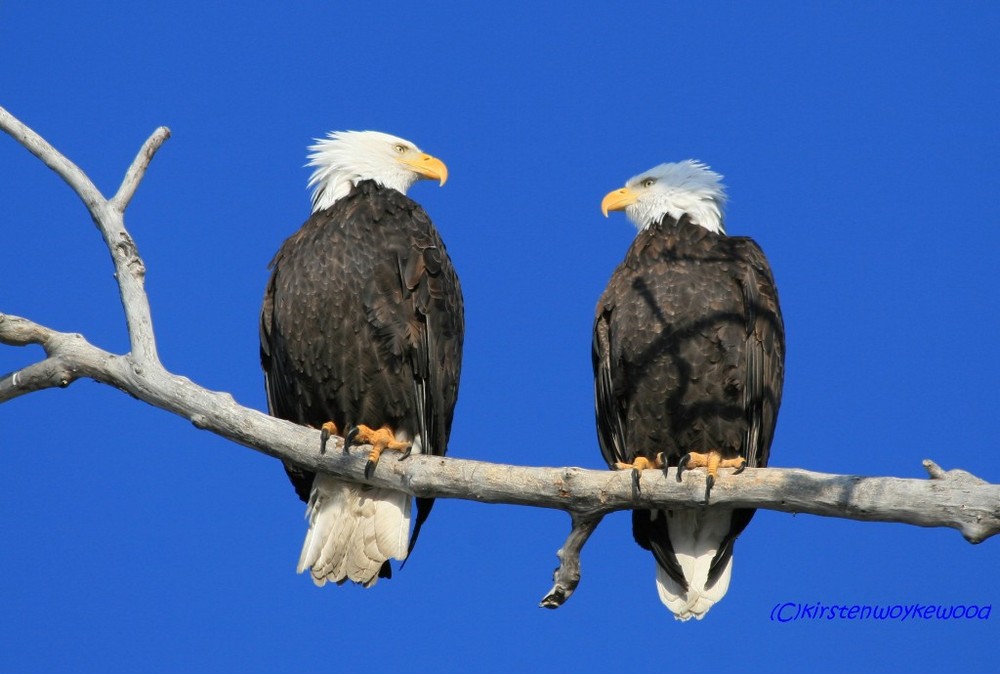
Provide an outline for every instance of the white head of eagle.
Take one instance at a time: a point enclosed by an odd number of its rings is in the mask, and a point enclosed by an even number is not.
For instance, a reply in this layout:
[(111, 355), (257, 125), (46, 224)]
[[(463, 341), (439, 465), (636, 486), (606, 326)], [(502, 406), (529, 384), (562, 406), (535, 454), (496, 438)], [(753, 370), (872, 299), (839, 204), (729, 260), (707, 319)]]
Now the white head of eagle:
[(628, 218), (641, 230), (659, 222), (665, 214), (677, 219), (686, 214), (692, 223), (699, 225), (714, 233), (724, 234), (723, 209), (726, 198), (721, 175), (711, 170), (704, 164), (695, 160), (687, 160), (675, 163), (664, 163), (629, 179), (624, 187), (608, 193), (602, 201), (601, 208), (605, 216), (612, 210), (624, 210)]
[(447, 179), (447, 168), (441, 160), (422, 152), (410, 141), (385, 133), (373, 131), (344, 131), (329, 133), (325, 139), (315, 139), (317, 144), (310, 146), (308, 167), (315, 167), (307, 186), (314, 189), (312, 197), (313, 213), (328, 208), (341, 198), (345, 197), (359, 181), (372, 180), (384, 187), (396, 190), (403, 194), (419, 179), (427, 178), (438, 180), (442, 186)]

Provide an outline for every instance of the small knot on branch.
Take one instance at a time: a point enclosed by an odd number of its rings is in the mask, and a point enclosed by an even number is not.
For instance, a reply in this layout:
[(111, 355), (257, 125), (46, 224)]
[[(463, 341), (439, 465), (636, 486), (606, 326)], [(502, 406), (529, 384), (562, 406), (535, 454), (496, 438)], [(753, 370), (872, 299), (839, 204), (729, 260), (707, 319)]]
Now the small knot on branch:
[(562, 472), (559, 483), (559, 497), (568, 498), (572, 497), (572, 484), (576, 475), (576, 471), (571, 467), (567, 467)]
[(934, 480), (948, 480), (960, 485), (964, 484), (969, 485), (984, 485), (989, 483), (967, 471), (960, 469), (953, 469), (949, 471), (945, 471), (941, 467), (931, 460), (925, 459), (922, 464), (929, 474), (930, 478)]
[(929, 474), (931, 479), (942, 479), (946, 478), (946, 474), (943, 469), (930, 459), (924, 459), (922, 464)]

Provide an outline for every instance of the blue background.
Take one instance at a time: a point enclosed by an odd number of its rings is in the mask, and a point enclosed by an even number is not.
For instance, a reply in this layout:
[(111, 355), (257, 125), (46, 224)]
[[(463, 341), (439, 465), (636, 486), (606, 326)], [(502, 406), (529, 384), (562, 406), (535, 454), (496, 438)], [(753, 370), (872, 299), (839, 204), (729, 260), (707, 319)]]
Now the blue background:
[[(998, 483), (998, 301), (1000, 108), (1000, 6), (995, 3), (472, 3), (178, 2), (0, 3), (0, 102), (79, 165), (110, 196), (145, 138), (160, 124), (172, 129), (126, 215), (143, 258), (160, 352), (166, 367), (260, 410), (266, 407), (257, 353), (257, 315), (271, 255), (308, 215), (306, 145), (332, 129), (377, 129), (403, 136), (448, 163), (449, 184), (420, 183), (409, 192), (432, 214), (460, 274), (467, 304), (465, 367), (450, 450), (454, 456), (526, 465), (603, 467), (594, 432), (590, 343), (593, 306), (635, 233), (621, 214), (601, 218), (600, 197), (656, 163), (694, 157), (727, 176), (729, 232), (754, 237), (768, 253), (779, 285), (788, 338), (787, 379), (771, 464), (850, 474), (924, 477), (924, 457)], [(677, 624), (655, 596), (653, 559), (632, 542), (627, 512), (608, 517), (584, 550), (582, 585), (558, 612), (538, 609), (570, 521), (560, 512), (452, 501), (439, 503), (407, 568), (374, 589), (317, 587), (293, 572), (305, 530), (303, 511), (277, 461), (229, 443), (103, 385), (86, 380), (0, 405), (0, 669), (23, 671), (525, 670), (838, 669), (855, 666), (985, 669), (1000, 613), (985, 621), (770, 621), (770, 611), (781, 602), (840, 604), (999, 604), (997, 540), (971, 546), (955, 531), (760, 512), (736, 548), (733, 582), (726, 598), (700, 623)], [(0, 308), (122, 353), (129, 345), (107, 251), (77, 197), (36, 159), (7, 137), (0, 139)], [(39, 360), (41, 349), (1, 347), (0, 374)]]

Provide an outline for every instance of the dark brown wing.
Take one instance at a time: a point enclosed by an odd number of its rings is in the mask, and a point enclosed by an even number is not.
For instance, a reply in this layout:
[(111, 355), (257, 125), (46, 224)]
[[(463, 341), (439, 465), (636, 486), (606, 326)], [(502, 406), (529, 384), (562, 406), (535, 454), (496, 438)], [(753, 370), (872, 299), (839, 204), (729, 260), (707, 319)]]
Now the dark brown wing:
[[(394, 364), (398, 361), (411, 385), (412, 413), (419, 423), (414, 437), (419, 437), (421, 452), (442, 455), (446, 453), (458, 391), (464, 333), (464, 307), (458, 279), (441, 239), (423, 210), (418, 207), (412, 213), (414, 226), (410, 246), (396, 249), (396, 274), (381, 275), (364, 303), (371, 308), (369, 317), (379, 343), (390, 345), (386, 359)], [(417, 516), (409, 547), (413, 548), (434, 503), (434, 499), (417, 497)]]
[(739, 261), (739, 281), (744, 300), (746, 373), (744, 406), (748, 429), (740, 452), (751, 467), (763, 467), (767, 465), (783, 389), (785, 345), (783, 322), (776, 287), (770, 267), (762, 250), (752, 239), (730, 238), (734, 258)]
[[(331, 207), (316, 213), (284, 243), (273, 260), (261, 314), (261, 360), (265, 375), (269, 409), (272, 415), (315, 427), (332, 420), (341, 430), (357, 424), (401, 430), (419, 443), (422, 453), (445, 454), (458, 392), (464, 327), (464, 309), (459, 281), (441, 239), (423, 209), (402, 194), (364, 181)], [(286, 467), (300, 497), (307, 501), (314, 474), (291, 465)], [(417, 526), (411, 540), (411, 548), (433, 502), (418, 498)]]
[[(732, 237), (726, 240), (731, 245), (732, 257), (738, 262), (734, 270), (743, 298), (745, 370), (743, 392), (743, 407), (745, 418), (745, 433), (740, 452), (750, 467), (767, 467), (783, 389), (785, 347), (784, 328), (776, 287), (770, 267), (762, 250), (752, 239), (740, 237)], [(755, 509), (736, 509), (733, 514), (732, 527), (716, 558), (713, 570), (723, 568), (726, 560), (732, 553), (733, 544), (752, 519)]]
[(595, 413), (597, 421), (598, 438), (604, 460), (613, 468), (617, 462), (632, 462), (624, 445), (625, 435), (623, 427), (625, 419), (625, 411), (621, 396), (615, 392), (612, 362), (612, 349), (609, 323), (610, 317), (615, 307), (616, 291), (621, 279), (616, 272), (599, 304), (595, 321), (592, 345), (592, 360), (595, 376)]

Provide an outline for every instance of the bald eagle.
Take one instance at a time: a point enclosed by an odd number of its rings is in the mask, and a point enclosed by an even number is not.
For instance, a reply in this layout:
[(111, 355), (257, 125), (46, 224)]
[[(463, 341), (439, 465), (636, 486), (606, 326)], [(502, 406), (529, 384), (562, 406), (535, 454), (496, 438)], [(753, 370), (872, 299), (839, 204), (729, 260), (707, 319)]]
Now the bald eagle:
[[(323, 429), (323, 449), (330, 433), (345, 435), (345, 449), (354, 442), (373, 445), (365, 472), (370, 475), (384, 450), (445, 455), (458, 393), (464, 331), (463, 300), (458, 278), (439, 234), (422, 207), (406, 196), (407, 189), (422, 177), (446, 182), (446, 165), (403, 139), (380, 132), (334, 132), (310, 147), (312, 214), (297, 232), (285, 241), (273, 259), (260, 318), (260, 350), (270, 414), (297, 423)], [(418, 498), (416, 523), (410, 538), (411, 497), (403, 492), (355, 484), (288, 464), (284, 466), (300, 498), (307, 503), (308, 530), (297, 571), (309, 570), (316, 585), (349, 580), (369, 588), (381, 577), (391, 577), (389, 558), (406, 559), (432, 507), (434, 499)]]
[[(637, 470), (677, 466), (677, 479), (684, 468), (707, 467), (708, 498), (718, 467), (766, 467), (782, 392), (785, 347), (782, 319), (772, 272), (760, 247), (749, 238), (726, 236), (723, 221), (724, 193), (721, 176), (697, 161), (663, 164), (630, 179), (625, 186), (604, 196), (602, 212), (623, 210), (639, 231), (625, 257), (612, 276), (596, 308), (592, 354), (595, 377), (596, 423), (603, 456), (611, 468)], [(679, 620), (699, 619), (725, 595), (731, 579), (733, 544), (753, 516), (754, 510), (709, 507), (697, 510), (633, 510), (633, 535), (639, 546), (652, 552), (656, 563), (656, 582), (660, 599)]]

